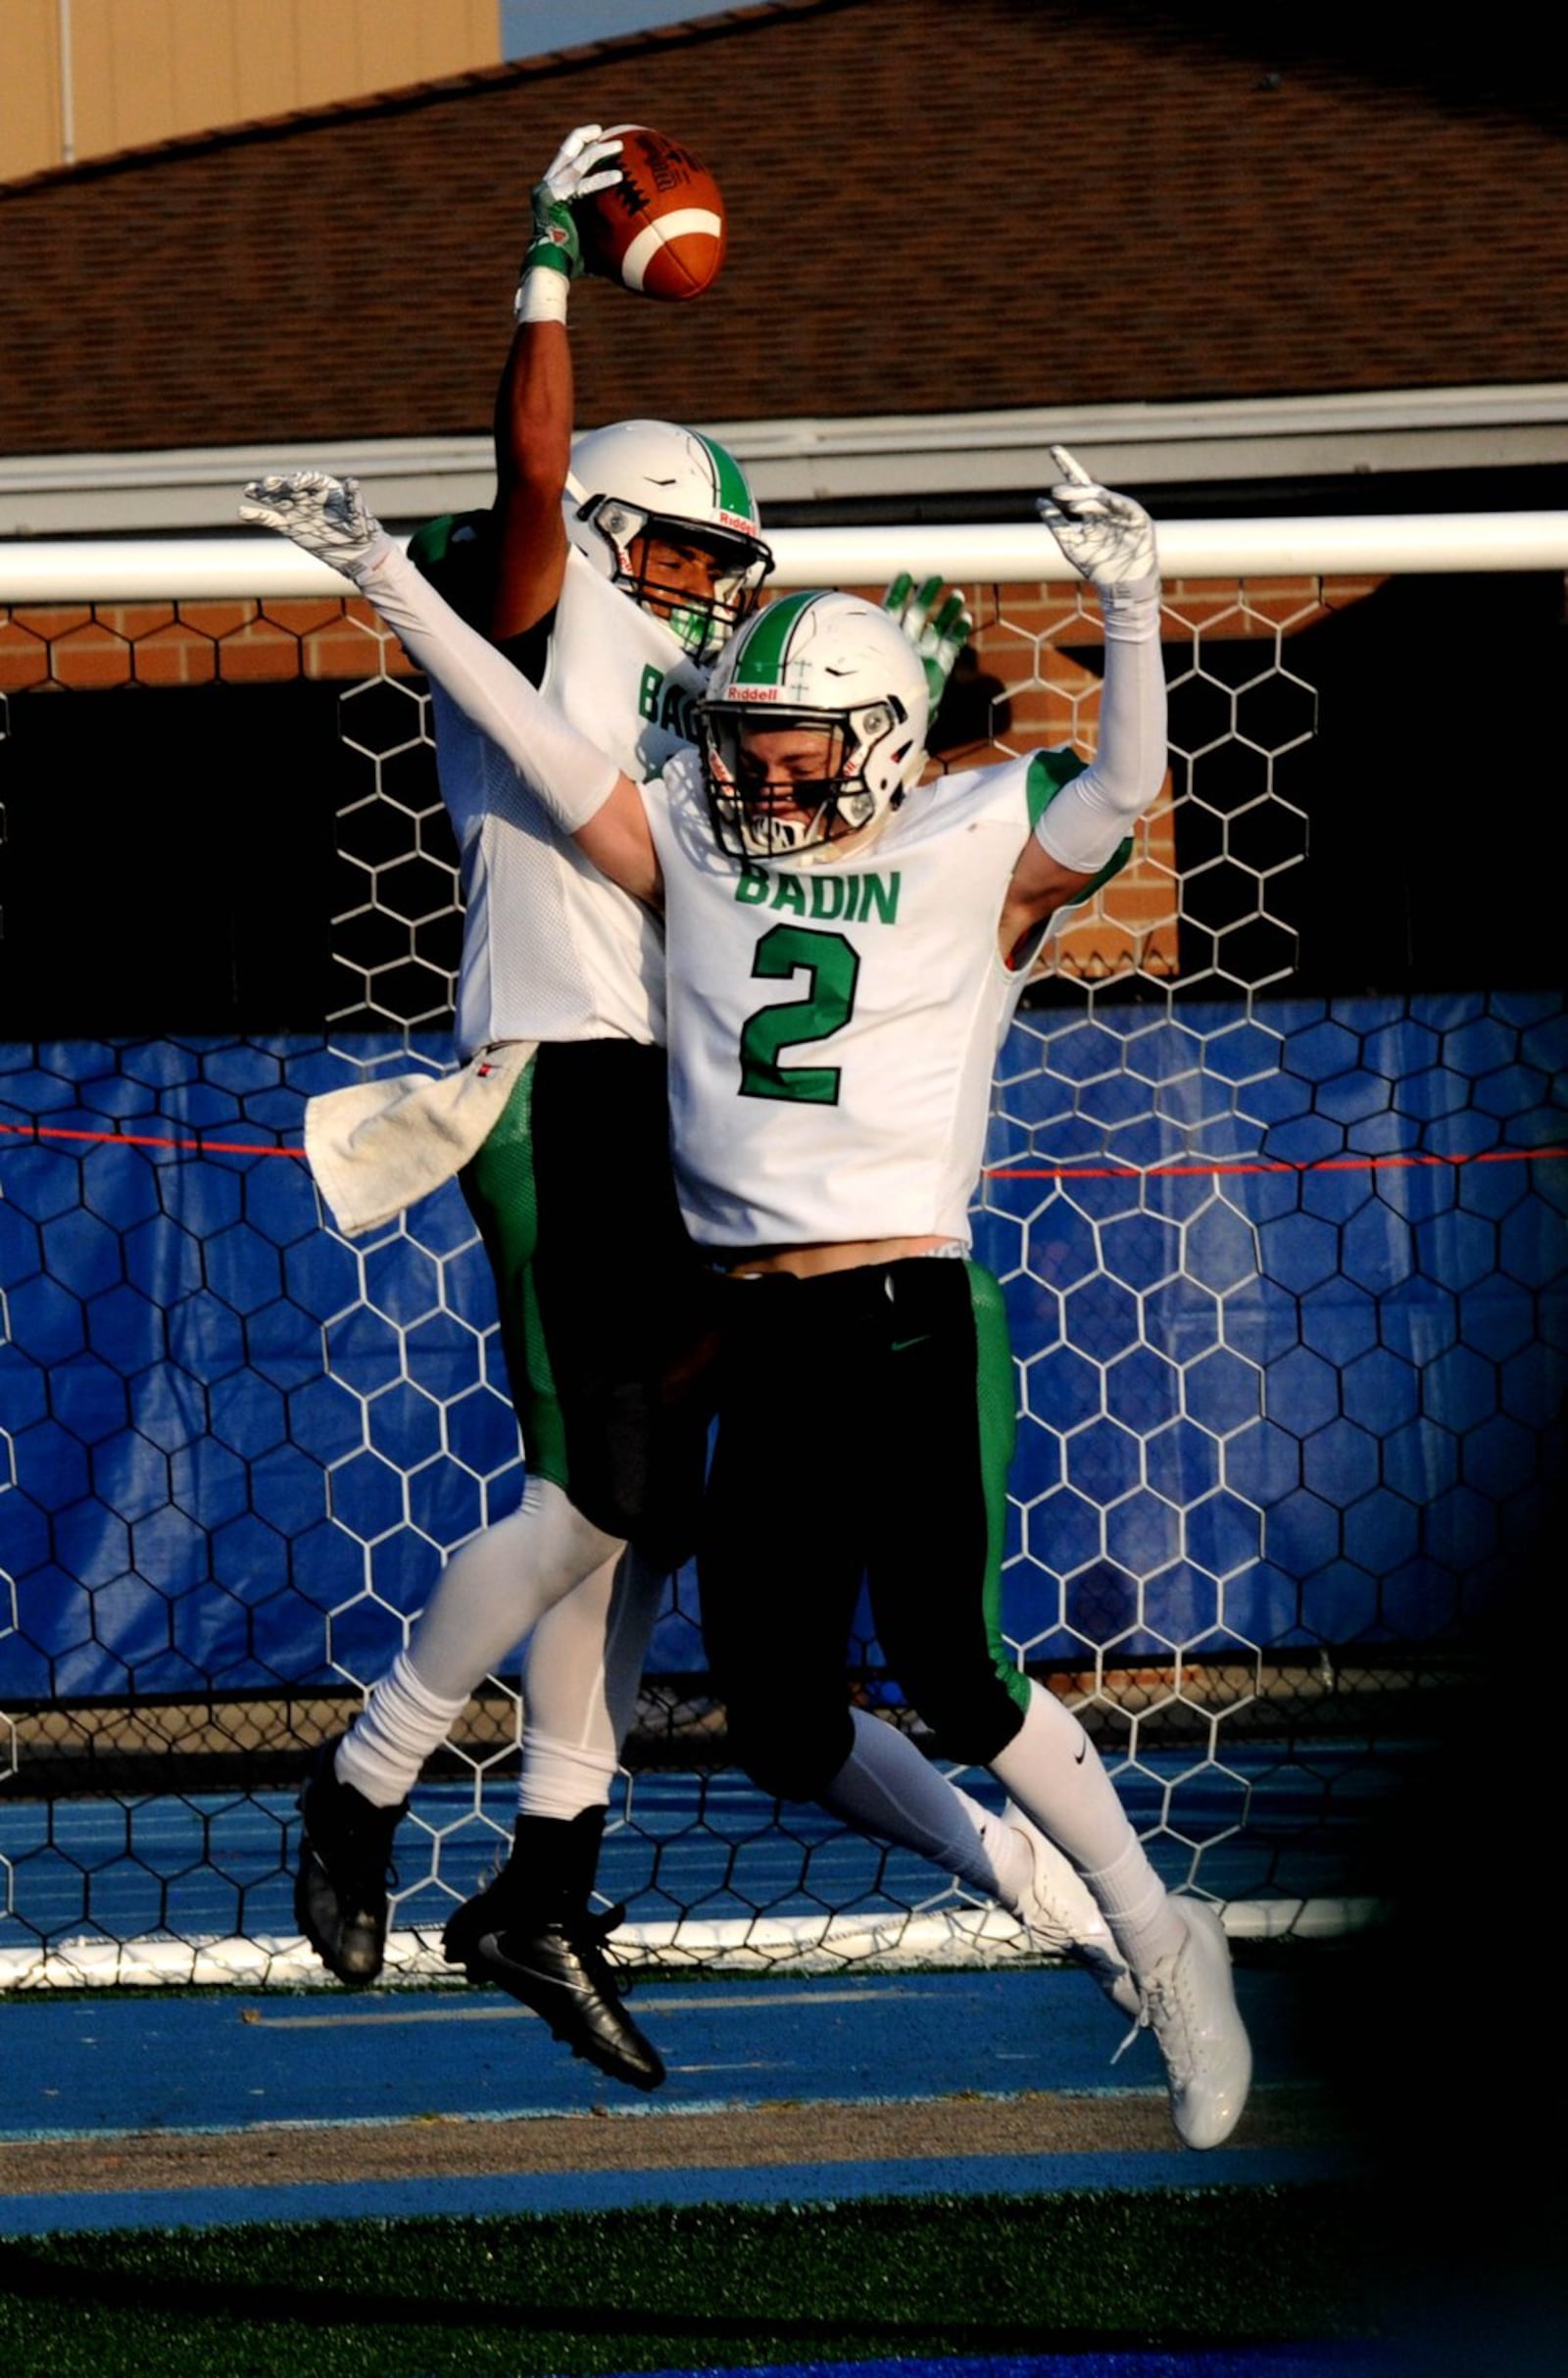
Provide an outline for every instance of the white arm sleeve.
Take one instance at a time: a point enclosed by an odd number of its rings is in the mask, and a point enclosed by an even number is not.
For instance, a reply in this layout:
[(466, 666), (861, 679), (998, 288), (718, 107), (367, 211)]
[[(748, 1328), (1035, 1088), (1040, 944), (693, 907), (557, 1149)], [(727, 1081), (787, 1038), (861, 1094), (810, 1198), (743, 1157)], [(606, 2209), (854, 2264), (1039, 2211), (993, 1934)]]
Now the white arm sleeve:
[(578, 832), (606, 803), (621, 772), (614, 762), (575, 730), (501, 654), (458, 616), (391, 538), (382, 538), (353, 570), (355, 581), (403, 644), (411, 660), (443, 687), (447, 694), (510, 759), (552, 821), (569, 836)]
[(1160, 610), (1158, 578), (1101, 591), (1104, 638), (1104, 669), (1097, 755), (1093, 765), (1060, 789), (1034, 829), (1042, 848), (1064, 867), (1094, 875), (1111, 859), (1136, 818), (1152, 804), (1163, 782), (1167, 761), (1166, 690), (1159, 639)]

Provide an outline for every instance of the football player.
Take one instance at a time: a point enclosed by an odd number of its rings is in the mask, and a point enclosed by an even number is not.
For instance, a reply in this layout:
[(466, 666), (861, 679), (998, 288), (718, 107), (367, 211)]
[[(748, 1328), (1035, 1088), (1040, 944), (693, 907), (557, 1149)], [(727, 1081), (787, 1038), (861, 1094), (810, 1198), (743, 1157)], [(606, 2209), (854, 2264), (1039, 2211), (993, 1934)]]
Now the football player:
[[(502, 1340), (528, 1470), (520, 1509), (459, 1548), (401, 1652), (345, 1736), (322, 1747), (303, 1791), (296, 1920), (333, 1974), (356, 1987), (383, 1965), (392, 1841), (415, 1781), (484, 1677), (521, 1641), (524, 1749), (511, 1855), (497, 1880), (454, 1913), (444, 1933), (447, 1958), (530, 2004), (576, 2053), (633, 2087), (657, 2087), (663, 2063), (623, 2006), (603, 1939), (616, 1917), (591, 1911), (600, 1842), (663, 1578), (691, 1550), (710, 1408), (702, 1383), (699, 1271), (669, 1177), (662, 926), (649, 905), (611, 882), (541, 817), (506, 755), (433, 680), (439, 782), (459, 840), (465, 907), (456, 1040), (465, 1063), (526, 1050), (505, 1110), (460, 1176), (495, 1272)], [(433, 521), (412, 541), (414, 560), (504, 660), (638, 782), (689, 743), (709, 666), (755, 605), (771, 562), (745, 472), (717, 442), (662, 421), (624, 421), (574, 438), (567, 293), (583, 263), (572, 202), (615, 181), (620, 141), (590, 124), (569, 134), (538, 187), (496, 415), (497, 493), (489, 511)], [(919, 1804), (932, 1855), (1028, 1919), (1044, 1945), (1065, 1949), (1076, 1916), (1085, 1955), (1114, 1964), (1093, 1907), (1019, 1819), (1008, 1829), (947, 1786), (892, 1729), (867, 1719), (847, 1814), (863, 1823), (891, 1792)], [(944, 682), (969, 624), (960, 600), (901, 579), (888, 594), (904, 650), (934, 695)], [(638, 1261), (612, 1262), (633, 1215)]]
[(1039, 507), (1065, 557), (1099, 592), (1106, 642), (1099, 751), (1092, 767), (1059, 750), (933, 779), (924, 763), (929, 694), (917, 658), (876, 606), (833, 592), (781, 597), (742, 626), (720, 656), (698, 713), (698, 739), (641, 786), (508, 671), (435, 600), (347, 484), (309, 475), (252, 486), (245, 509), (350, 573), (416, 659), (505, 749), (552, 820), (597, 867), (665, 918), (673, 1164), (684, 1222), (714, 1272), (721, 1337), (717, 1433), (698, 1550), (706, 1647), (741, 1761), (766, 1791), (832, 1804), (858, 1747), (842, 1672), (846, 1630), (863, 1572), (879, 1641), (945, 1757), (989, 1767), (1032, 1827), (1068, 1859), (1109, 1932), (1123, 1991), (1162, 2050), (1176, 2134), (1195, 2149), (1217, 2147), (1241, 2118), (1252, 2069), (1221, 1920), (1206, 1904), (1165, 1891), (1088, 1735), (1071, 1712), (1007, 1661), (999, 1626), (1002, 1517), (1014, 1424), (1013, 1375), (1000, 1285), (971, 1260), (969, 1222), (996, 1049), (1054, 919), (1126, 859), (1129, 830), (1163, 783), (1166, 728), (1155, 536), (1147, 513), (1053, 448), (1061, 476)]

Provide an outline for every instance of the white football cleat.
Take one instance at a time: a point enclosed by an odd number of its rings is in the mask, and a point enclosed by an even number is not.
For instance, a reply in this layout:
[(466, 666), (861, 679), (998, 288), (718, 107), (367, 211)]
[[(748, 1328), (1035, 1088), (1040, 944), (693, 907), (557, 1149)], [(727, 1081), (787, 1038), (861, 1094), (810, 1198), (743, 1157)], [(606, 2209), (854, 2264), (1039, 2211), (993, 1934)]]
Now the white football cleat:
[(1250, 2044), (1236, 2004), (1228, 1943), (1218, 1913), (1206, 1904), (1183, 1898), (1179, 1909), (1189, 1937), (1180, 1950), (1161, 1961), (1144, 1985), (1136, 2029), (1152, 2028), (1164, 2059), (1174, 2126), (1184, 2145), (1207, 2150), (1223, 2143), (1241, 2118), (1251, 2083)]
[(1033, 1861), (1031, 1880), (1017, 1912), (1034, 1942), (1045, 1951), (1071, 1956), (1084, 1965), (1121, 2012), (1135, 2022), (1141, 2017), (1143, 2003), (1130, 1970), (1116, 1949), (1101, 1911), (1085, 1881), (1062, 1853), (1010, 1799), (1002, 1811), (1002, 1821), (1022, 1835), (1029, 1845)]

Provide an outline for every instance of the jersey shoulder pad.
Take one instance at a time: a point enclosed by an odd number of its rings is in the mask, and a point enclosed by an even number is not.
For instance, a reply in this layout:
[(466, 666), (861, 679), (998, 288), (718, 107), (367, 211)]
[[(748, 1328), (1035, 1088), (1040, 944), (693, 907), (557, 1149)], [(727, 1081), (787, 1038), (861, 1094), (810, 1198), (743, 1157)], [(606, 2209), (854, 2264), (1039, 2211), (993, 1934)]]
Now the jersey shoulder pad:
[[(1027, 786), (1028, 815), (1032, 832), (1058, 792), (1089, 766), (1076, 752), (1064, 748), (1034, 753), (1030, 760)], [(1126, 867), (1134, 851), (1131, 837), (1124, 838), (1110, 858), (1067, 906), (1075, 906), (1087, 901)]]
[(1036, 826), (1063, 786), (1084, 770), (1088, 764), (1079, 754), (1066, 747), (1032, 753), (1028, 766), (1026, 797), (1031, 830)]

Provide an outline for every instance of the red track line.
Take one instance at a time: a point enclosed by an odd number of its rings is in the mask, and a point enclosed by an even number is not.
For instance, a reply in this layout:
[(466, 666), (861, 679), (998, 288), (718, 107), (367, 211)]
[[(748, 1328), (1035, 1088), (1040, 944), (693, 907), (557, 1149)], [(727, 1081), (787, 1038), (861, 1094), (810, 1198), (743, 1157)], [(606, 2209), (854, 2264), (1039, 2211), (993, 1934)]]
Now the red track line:
[[(1449, 1166), (1483, 1163), (1559, 1160), (1568, 1155), (1568, 1144), (1529, 1149), (1501, 1149), (1455, 1156), (1422, 1155), (1345, 1157), (1299, 1163), (1266, 1160), (1155, 1165), (1145, 1168), (1126, 1165), (987, 1166), (982, 1177), (989, 1179), (1093, 1180), (1190, 1177)], [(36, 1140), (54, 1139), (186, 1151), (304, 1159), (305, 1148), (243, 1143), (0, 1122), (0, 1133)]]

